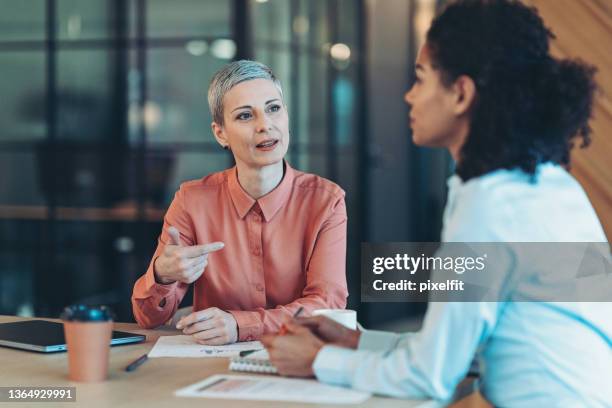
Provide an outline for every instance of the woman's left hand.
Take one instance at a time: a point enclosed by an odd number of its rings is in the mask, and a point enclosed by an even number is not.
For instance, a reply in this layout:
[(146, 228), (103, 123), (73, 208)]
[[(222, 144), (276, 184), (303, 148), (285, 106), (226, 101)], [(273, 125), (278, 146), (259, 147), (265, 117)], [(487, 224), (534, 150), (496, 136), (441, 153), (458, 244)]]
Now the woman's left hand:
[(261, 341), (267, 349), (270, 356), (270, 361), (278, 370), (281, 375), (300, 377), (311, 377), (315, 375), (312, 367), (316, 356), (325, 343), (316, 336), (306, 327), (292, 323), (286, 323), (287, 334), (281, 335), (267, 335), (263, 337)]
[(182, 329), (184, 334), (188, 335), (192, 335), (199, 344), (212, 345), (220, 345), (237, 342), (238, 338), (238, 332), (237, 323), (232, 314), (215, 307), (211, 307), (200, 311), (194, 312), (180, 319), (177, 324), (177, 329)]

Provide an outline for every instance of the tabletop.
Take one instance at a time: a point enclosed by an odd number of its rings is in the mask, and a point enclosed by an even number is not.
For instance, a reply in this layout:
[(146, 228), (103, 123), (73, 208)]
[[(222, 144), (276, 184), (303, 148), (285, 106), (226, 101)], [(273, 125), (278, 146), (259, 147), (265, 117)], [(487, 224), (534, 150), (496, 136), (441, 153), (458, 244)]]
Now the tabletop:
[[(116, 323), (113, 329), (146, 335), (146, 341), (138, 344), (115, 346), (110, 349), (109, 374), (107, 381), (99, 383), (82, 383), (72, 382), (67, 379), (68, 367), (66, 353), (39, 353), (0, 347), (0, 359), (2, 366), (0, 373), (0, 386), (5, 387), (57, 386), (68, 387), (76, 387), (76, 402), (45, 402), (43, 407), (72, 407), (85, 406), (89, 408), (104, 407), (145, 407), (150, 408), (174, 406), (187, 407), (218, 406), (225, 408), (251, 407), (256, 408), (312, 407), (339, 406), (331, 405), (262, 401), (218, 400), (176, 397), (174, 391), (200, 381), (215, 374), (228, 374), (228, 358), (152, 358), (133, 372), (125, 372), (124, 368), (131, 362), (151, 349), (159, 336), (181, 334), (181, 332), (169, 326), (151, 330), (145, 330), (132, 323)], [(372, 397), (358, 407), (375, 407), (379, 408), (408, 407), (428, 408), (437, 405), (430, 401), (418, 401), (378, 397)], [(0, 316), (0, 323), (24, 320), (28, 318), (10, 316)], [(16, 403), (15, 406), (25, 407), (24, 403)], [(235, 375), (248, 375), (243, 373), (230, 372)]]

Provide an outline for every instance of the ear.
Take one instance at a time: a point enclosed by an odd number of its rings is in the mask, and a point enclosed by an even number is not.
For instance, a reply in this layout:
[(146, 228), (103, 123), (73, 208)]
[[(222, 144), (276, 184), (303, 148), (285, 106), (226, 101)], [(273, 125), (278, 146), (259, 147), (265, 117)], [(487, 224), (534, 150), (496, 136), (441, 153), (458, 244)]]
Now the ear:
[(472, 78), (466, 75), (461, 75), (454, 81), (453, 88), (455, 94), (454, 107), (454, 114), (461, 115), (469, 112), (475, 101), (476, 95), (476, 87)]
[(229, 142), (225, 134), (223, 126), (213, 121), (211, 124), (211, 128), (214, 136), (218, 143), (224, 148), (229, 147)]

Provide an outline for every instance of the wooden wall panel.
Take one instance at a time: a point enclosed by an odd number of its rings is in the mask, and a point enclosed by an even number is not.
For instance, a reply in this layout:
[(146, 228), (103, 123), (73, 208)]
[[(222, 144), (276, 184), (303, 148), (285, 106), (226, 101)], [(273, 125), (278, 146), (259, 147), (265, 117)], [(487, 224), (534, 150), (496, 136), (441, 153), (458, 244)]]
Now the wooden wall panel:
[(545, 23), (555, 34), (557, 38), (552, 44), (552, 51), (555, 56), (565, 58), (580, 58), (598, 67), (597, 79), (600, 89), (595, 100), (594, 116), (591, 124), (593, 131), (593, 141), (590, 147), (586, 149), (574, 148), (572, 156), (572, 173), (585, 189), (603, 224), (609, 241), (612, 239), (612, 0), (527, 0), (537, 8)]

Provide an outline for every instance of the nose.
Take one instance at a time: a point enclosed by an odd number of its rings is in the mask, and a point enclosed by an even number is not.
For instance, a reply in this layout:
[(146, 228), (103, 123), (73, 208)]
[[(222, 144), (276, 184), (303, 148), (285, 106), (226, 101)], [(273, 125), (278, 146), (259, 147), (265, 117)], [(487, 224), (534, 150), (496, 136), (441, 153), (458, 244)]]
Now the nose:
[(413, 104), (413, 91), (414, 87), (412, 87), (405, 93), (404, 97), (404, 101), (410, 106), (414, 105)]
[(257, 133), (261, 133), (266, 132), (271, 129), (271, 122), (267, 115), (264, 113), (262, 113), (258, 115), (258, 119), (256, 123), (256, 131)]

